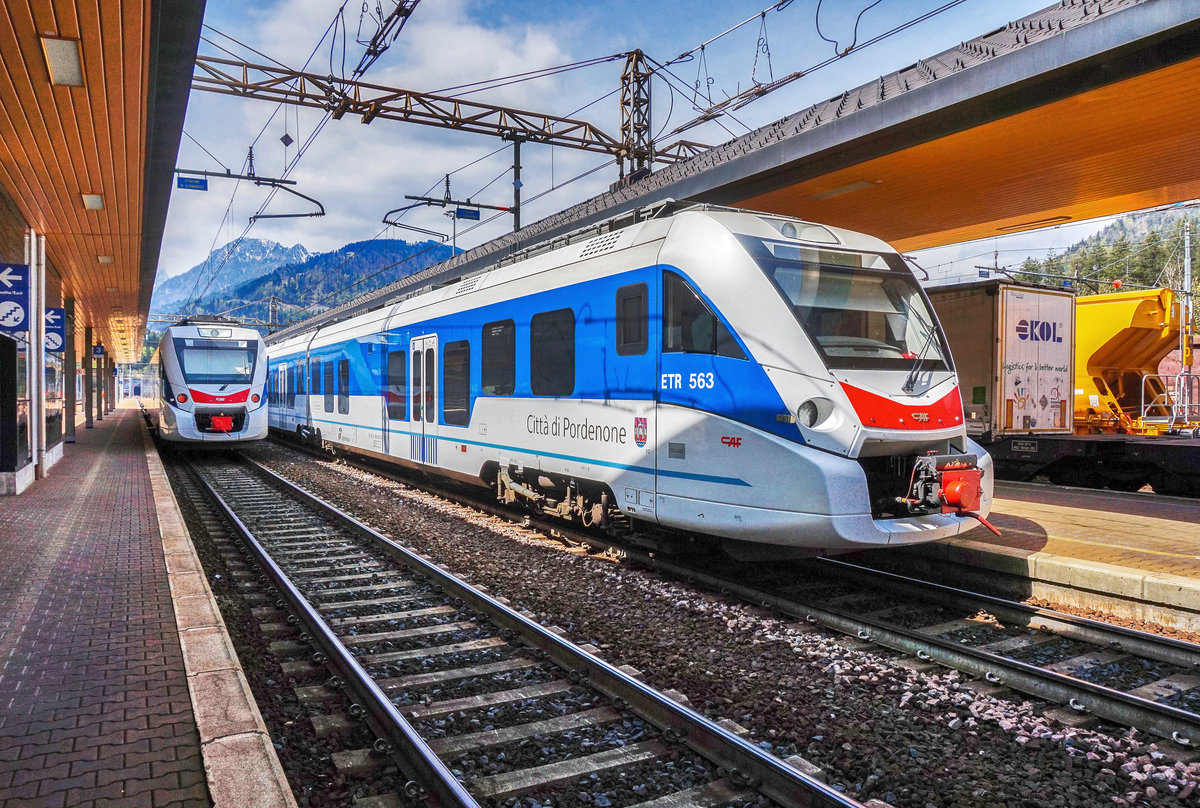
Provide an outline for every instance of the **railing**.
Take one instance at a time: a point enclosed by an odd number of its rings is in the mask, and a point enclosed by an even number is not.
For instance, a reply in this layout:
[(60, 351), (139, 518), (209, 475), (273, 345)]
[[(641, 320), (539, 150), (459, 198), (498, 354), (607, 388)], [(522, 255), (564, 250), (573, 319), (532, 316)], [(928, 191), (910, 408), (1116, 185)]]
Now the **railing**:
[[(1140, 415), (1143, 420), (1161, 420), (1161, 417), (1151, 416), (1152, 411), (1165, 411), (1169, 413), (1169, 426), (1173, 427), (1182, 425), (1200, 423), (1200, 374), (1188, 373), (1178, 374), (1146, 374), (1142, 379)], [(1158, 384), (1152, 384), (1150, 380), (1155, 380)]]

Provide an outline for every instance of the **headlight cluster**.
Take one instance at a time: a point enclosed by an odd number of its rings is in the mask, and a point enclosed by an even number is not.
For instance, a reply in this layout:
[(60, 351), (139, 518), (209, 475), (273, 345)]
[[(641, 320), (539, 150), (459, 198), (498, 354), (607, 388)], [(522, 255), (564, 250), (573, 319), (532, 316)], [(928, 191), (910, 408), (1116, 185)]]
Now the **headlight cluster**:
[(832, 400), (821, 397), (814, 397), (803, 402), (796, 410), (797, 422), (804, 427), (811, 428), (817, 427), (826, 421), (833, 412), (834, 404)]

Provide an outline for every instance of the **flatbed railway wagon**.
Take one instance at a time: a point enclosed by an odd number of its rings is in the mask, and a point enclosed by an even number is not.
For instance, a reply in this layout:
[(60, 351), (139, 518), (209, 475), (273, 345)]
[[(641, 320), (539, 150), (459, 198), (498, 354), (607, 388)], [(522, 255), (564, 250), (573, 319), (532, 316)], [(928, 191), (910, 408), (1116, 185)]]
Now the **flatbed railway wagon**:
[[(962, 383), (968, 432), (993, 456), (997, 478), (1016, 480), (1048, 479), (1054, 484), (1133, 491), (1148, 485), (1157, 493), (1200, 497), (1200, 442), (1187, 419), (1173, 419), (1185, 428), (1165, 429), (1172, 408), (1161, 392), (1171, 389), (1171, 379), (1157, 375), (1158, 362), (1178, 340), (1178, 330), (1171, 334), (1167, 296), (1154, 291), (1076, 298), (1072, 292), (998, 280), (928, 288), (929, 297), (945, 329)], [(1153, 430), (1138, 430), (1139, 424), (1156, 422)], [(1159, 352), (1147, 359), (1148, 342)], [(1086, 314), (1087, 335), (1078, 331)], [(1120, 312), (1125, 301), (1133, 314)], [(1109, 314), (1095, 317), (1103, 305)]]

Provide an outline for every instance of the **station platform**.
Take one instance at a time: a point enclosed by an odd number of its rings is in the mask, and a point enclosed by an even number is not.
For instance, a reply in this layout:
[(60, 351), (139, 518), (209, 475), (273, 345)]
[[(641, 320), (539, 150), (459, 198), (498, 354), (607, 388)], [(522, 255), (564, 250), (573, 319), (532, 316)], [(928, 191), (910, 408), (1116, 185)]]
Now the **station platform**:
[(892, 549), (879, 554), (885, 566), (899, 571), (932, 572), (931, 565), (957, 567), (963, 581), (1011, 590), (1006, 593), (1114, 613), (1192, 632), (1200, 631), (1200, 500), (998, 481), (990, 521), (1003, 533), (999, 537), (980, 527), (951, 540), (912, 547), (907, 559)]
[[(139, 410), (131, 408), (115, 410), (89, 430), (83, 429), (50, 474), (19, 496), (0, 498), (0, 778), (0, 806), (123, 806), (294, 805), (282, 774), (262, 722), (244, 679)], [(252, 797), (245, 787), (261, 790)]]

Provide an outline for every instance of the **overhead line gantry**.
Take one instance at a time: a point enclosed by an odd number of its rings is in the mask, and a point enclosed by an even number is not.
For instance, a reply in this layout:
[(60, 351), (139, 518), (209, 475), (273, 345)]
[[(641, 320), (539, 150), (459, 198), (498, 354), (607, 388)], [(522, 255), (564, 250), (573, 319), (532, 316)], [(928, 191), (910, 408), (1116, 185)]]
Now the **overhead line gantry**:
[[(649, 73), (641, 50), (626, 54), (627, 65), (622, 77), (622, 134), (617, 138), (582, 120), (436, 94), (398, 88), (282, 67), (211, 56), (197, 56), (192, 89), (324, 110), (335, 120), (354, 114), (366, 125), (379, 118), (499, 137), (514, 142), (514, 171), (519, 172), (521, 142), (531, 142), (615, 156), (623, 178), (626, 160), (637, 178), (654, 162), (675, 163), (708, 149), (706, 145), (683, 140), (656, 151), (649, 126)], [(519, 228), (519, 196), (515, 196), (513, 209), (515, 229)]]

